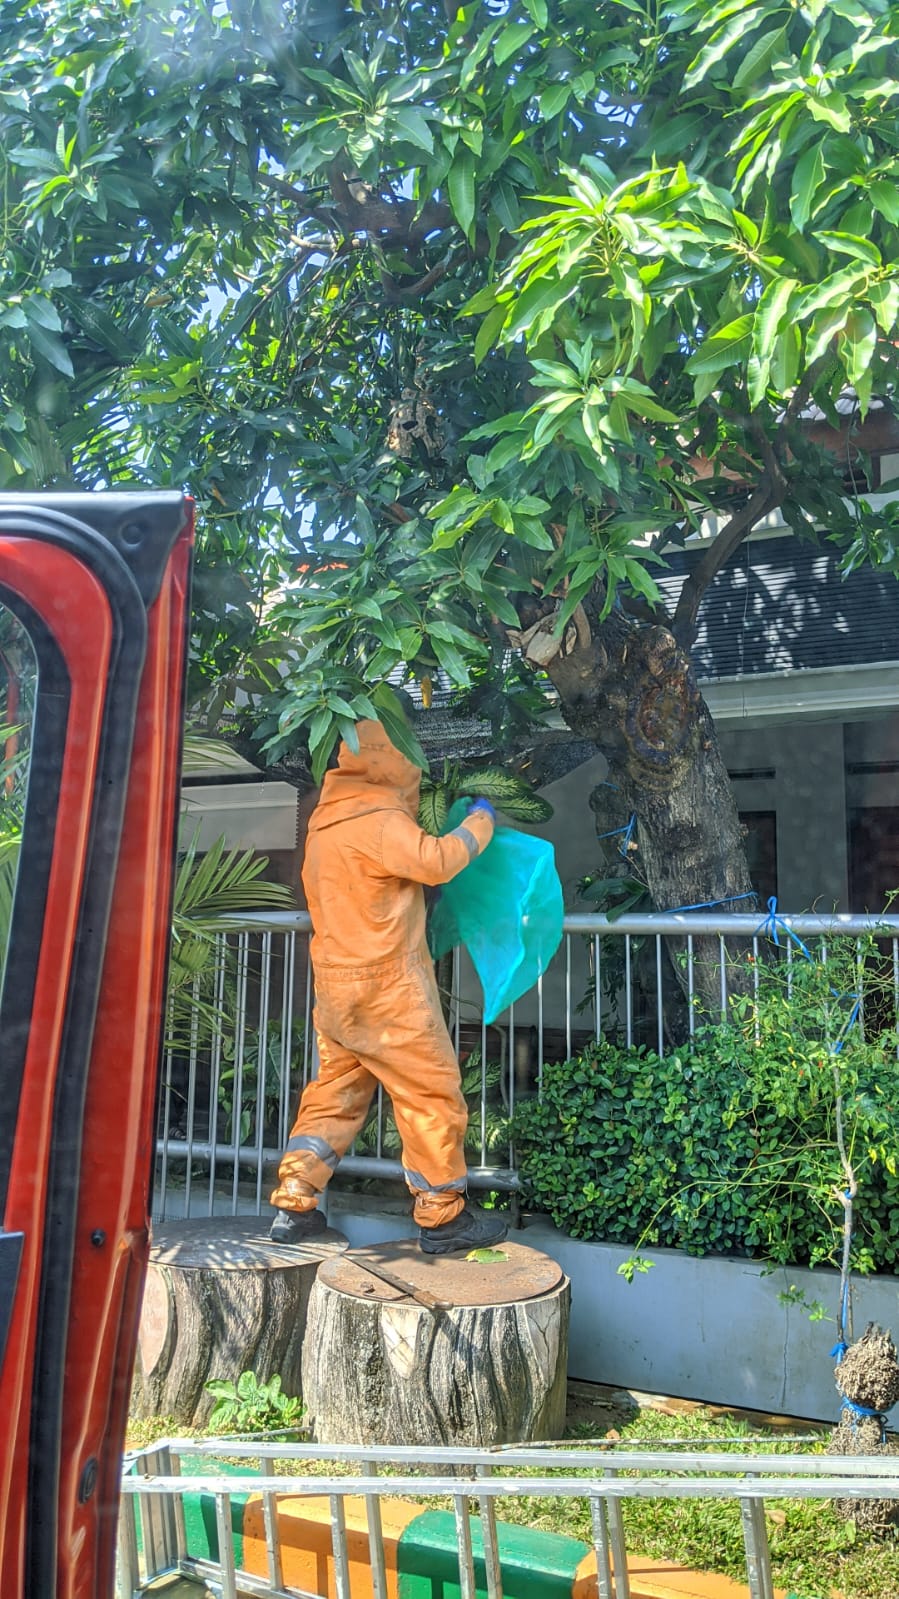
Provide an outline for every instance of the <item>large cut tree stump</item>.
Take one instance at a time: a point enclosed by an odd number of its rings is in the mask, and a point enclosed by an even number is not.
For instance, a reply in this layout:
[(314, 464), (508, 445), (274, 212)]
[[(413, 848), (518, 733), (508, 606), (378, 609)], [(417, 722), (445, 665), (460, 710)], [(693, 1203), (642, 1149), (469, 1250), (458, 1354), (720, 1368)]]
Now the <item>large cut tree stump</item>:
[[(565, 1416), (569, 1284), (559, 1266), (545, 1255), (517, 1244), (503, 1243), (488, 1261), (422, 1255), (414, 1243), (403, 1241), (332, 1258), (321, 1267), (310, 1298), (303, 1352), (303, 1393), (317, 1441), (360, 1444), (486, 1445), (561, 1437)], [(433, 1312), (364, 1270), (367, 1260), (451, 1306)]]
[(343, 1235), (330, 1230), (304, 1246), (277, 1246), (269, 1240), (267, 1219), (256, 1217), (223, 1217), (170, 1223), (154, 1231), (143, 1301), (130, 1413), (141, 1418), (166, 1414), (187, 1425), (204, 1425), (216, 1401), (204, 1388), (210, 1379), (236, 1380), (244, 1370), (252, 1370), (261, 1382), (279, 1373), (285, 1394), (300, 1394), (302, 1344), (310, 1293), (320, 1262), (347, 1247)]

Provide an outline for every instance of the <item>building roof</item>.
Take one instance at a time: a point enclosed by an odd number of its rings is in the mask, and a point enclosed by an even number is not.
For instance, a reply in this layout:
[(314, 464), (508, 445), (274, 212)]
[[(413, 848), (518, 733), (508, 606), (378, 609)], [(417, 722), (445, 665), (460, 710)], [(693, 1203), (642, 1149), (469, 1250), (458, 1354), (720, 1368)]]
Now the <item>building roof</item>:
[[(692, 653), (698, 677), (708, 679), (827, 667), (869, 664), (899, 660), (899, 582), (893, 574), (865, 565), (843, 578), (837, 553), (787, 535), (746, 541), (733, 559), (715, 578), (703, 598), (699, 614), (697, 638)], [(653, 572), (669, 610), (674, 606), (688, 572), (704, 552), (690, 549), (669, 555), (669, 569)]]

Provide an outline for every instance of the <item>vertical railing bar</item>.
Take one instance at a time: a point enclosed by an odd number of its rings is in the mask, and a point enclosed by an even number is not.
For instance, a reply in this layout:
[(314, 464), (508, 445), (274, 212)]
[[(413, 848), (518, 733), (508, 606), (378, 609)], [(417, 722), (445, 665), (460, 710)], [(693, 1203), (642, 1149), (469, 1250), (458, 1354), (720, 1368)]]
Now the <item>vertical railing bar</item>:
[(482, 1013), (481, 1024), (480, 1096), (480, 1165), (487, 1165), (487, 1063), (488, 1037), (486, 1021)]
[[(487, 1599), (503, 1599), (502, 1576), (498, 1541), (496, 1515), (496, 1501), (492, 1495), (484, 1495), (479, 1502), (479, 1508), (483, 1541), (486, 1581)], [(476, 1475), (480, 1477), (488, 1477), (492, 1475), (492, 1468), (488, 1465), (476, 1467)]]
[[(510, 1126), (514, 1115), (515, 1107), (516, 1072), (515, 1031), (515, 1014), (513, 1001), (509, 1008), (509, 1038), (507, 1107)], [(510, 1136), (508, 1147), (508, 1156), (510, 1168), (514, 1165), (514, 1145)]]
[(787, 993), (788, 999), (792, 998), (792, 976), (793, 954), (792, 940), (788, 938), (786, 946), (787, 976)]
[(209, 1131), (210, 1155), (208, 1204), (208, 1213), (210, 1217), (214, 1214), (216, 1167), (217, 1162), (219, 1097), (223, 1035), (225, 980), (227, 957), (227, 946), (226, 935), (219, 933), (215, 939), (214, 1009), (210, 1058), (210, 1086)]
[(453, 948), (452, 961), (452, 988), (451, 1003), (453, 1019), (453, 1036), (455, 1053), (458, 1061), (460, 1054), (461, 1020), (461, 948), (457, 945)]
[(599, 1494), (591, 1493), (589, 1497), (593, 1543), (596, 1557), (597, 1577), (597, 1599), (614, 1599), (614, 1590), (612, 1584), (609, 1531), (607, 1519), (606, 1501)]
[(334, 1563), (335, 1599), (352, 1599), (350, 1584), (344, 1500), (341, 1495), (331, 1495), (330, 1500), (333, 1559)]
[(664, 1025), (663, 1002), (662, 955), (662, 940), (660, 934), (656, 934), (656, 991), (657, 1013), (657, 1052), (660, 1059), (664, 1057)]
[(538, 1032), (538, 1097), (542, 1092), (544, 1056), (544, 1004), (543, 973), (538, 977), (537, 990)]
[(865, 974), (864, 959), (862, 951), (862, 942), (859, 937), (856, 941), (856, 955), (857, 989), (859, 1000), (859, 1008), (857, 1022), (861, 1039), (865, 1041)]
[(740, 1500), (741, 1519), (743, 1532), (749, 1593), (751, 1599), (774, 1599), (774, 1594), (763, 1500), (752, 1498)]
[(383, 1149), (384, 1119), (384, 1095), (383, 1086), (379, 1081), (376, 1094), (376, 1154), (380, 1159)]
[(216, 1525), (219, 1548), (219, 1562), (222, 1599), (238, 1599), (237, 1592), (231, 1505), (230, 1496), (226, 1493), (215, 1493), (215, 1507)]
[[(168, 1176), (168, 1151), (171, 1111), (173, 1049), (169, 1046), (164, 1053), (163, 1084), (163, 1110), (162, 1151), (160, 1166), (160, 1198), (155, 1220), (160, 1222), (166, 1219), (166, 1207)], [(174, 997), (171, 996), (166, 1009), (169, 1037), (172, 1037), (174, 1013)]]
[(756, 1043), (760, 1043), (760, 1024), (758, 1007), (760, 987), (759, 956), (759, 943), (757, 935), (754, 935), (752, 941), (753, 967), (753, 998), (754, 1034)]
[(631, 959), (631, 934), (625, 934), (625, 992), (626, 1014), (626, 1046), (631, 1049), (633, 1043), (633, 1005)]
[(593, 934), (594, 942), (594, 1023), (595, 1037), (598, 1042), (601, 1037), (601, 943), (599, 933)]
[(188, 1078), (186, 1120), (186, 1140), (187, 1148), (185, 1168), (184, 1209), (185, 1220), (190, 1218), (191, 1206), (193, 1150), (195, 1132), (194, 1123), (196, 1111), (196, 1092), (198, 1069), (200, 981), (197, 975), (191, 987), (191, 1015), (188, 1058)]
[(268, 1057), (268, 1037), (270, 1014), (272, 957), (272, 930), (266, 930), (262, 937), (260, 983), (256, 1115), (256, 1200), (257, 1214), (261, 1214), (265, 1137), (265, 1115)]
[[(183, 1494), (174, 1494), (172, 1501), (172, 1513), (177, 1554), (178, 1561), (185, 1558), (188, 1552), (187, 1534)], [(173, 1476), (181, 1476), (181, 1460), (180, 1455), (176, 1450), (172, 1450), (170, 1456), (170, 1471)]]
[(306, 1087), (311, 1075), (313, 1036), (313, 979), (311, 958), (309, 948), (309, 940), (307, 935), (306, 946), (306, 973), (304, 1007), (304, 1026), (302, 1088)]
[(470, 1521), (467, 1495), (453, 1495), (459, 1558), (460, 1590), (460, 1599), (477, 1599), (477, 1595)]
[(116, 1583), (119, 1599), (133, 1599), (140, 1586), (140, 1570), (138, 1554), (137, 1525), (137, 1496), (123, 1495), (120, 1502), (117, 1532), (116, 1559)]
[(285, 935), (282, 959), (281, 1050), (278, 1143), (283, 1150), (289, 1135), (289, 1118), (291, 1102), (291, 1082), (293, 1014), (295, 967), (296, 932), (292, 930)]
[(727, 955), (724, 935), (719, 932), (719, 974), (721, 1021), (725, 1022), (727, 1018)]
[(899, 939), (893, 937), (892, 944), (893, 970), (894, 1002), (894, 1027), (897, 1033), (897, 1043), (896, 1047), (897, 1059), (899, 1059)]
[[(366, 1495), (365, 1501), (368, 1525), (369, 1553), (372, 1599), (388, 1599), (388, 1591), (380, 1500), (375, 1494)], [(373, 1462), (362, 1461), (362, 1473), (368, 1477), (375, 1477), (378, 1473), (377, 1465)]]
[[(148, 1580), (175, 1566), (179, 1555), (179, 1529), (174, 1513), (173, 1496), (166, 1493), (148, 1495), (145, 1501), (146, 1508), (142, 1511), (141, 1520)], [(168, 1445), (159, 1445), (144, 1456), (145, 1469), (149, 1476), (169, 1476), (173, 1474), (172, 1455)]]
[(572, 946), (571, 933), (566, 933), (565, 938), (566, 964), (565, 985), (565, 1016), (566, 1038), (566, 1060), (570, 1060), (572, 1056)]
[[(622, 1501), (616, 1497), (606, 1500), (606, 1516), (613, 1567), (615, 1599), (630, 1599), (630, 1589), (623, 1515)], [(614, 1468), (604, 1470), (604, 1476), (617, 1480), (618, 1473)]]
[[(274, 1590), (283, 1587), (283, 1575), (277, 1511), (277, 1493), (273, 1490), (263, 1490), (262, 1497), (269, 1584)], [(271, 1456), (265, 1455), (260, 1458), (261, 1474), (268, 1479), (274, 1476), (274, 1461)]]
[(687, 938), (688, 1003), (688, 1028), (690, 1037), (694, 1037), (695, 1029), (695, 960), (693, 935), (688, 933)]
[(232, 1107), (232, 1129), (234, 1154), (232, 1184), (232, 1216), (237, 1214), (239, 1184), (239, 1155), (241, 1144), (241, 1131), (244, 1055), (246, 1031), (246, 1011), (249, 959), (249, 934), (245, 931), (238, 934), (238, 964), (236, 1028)]

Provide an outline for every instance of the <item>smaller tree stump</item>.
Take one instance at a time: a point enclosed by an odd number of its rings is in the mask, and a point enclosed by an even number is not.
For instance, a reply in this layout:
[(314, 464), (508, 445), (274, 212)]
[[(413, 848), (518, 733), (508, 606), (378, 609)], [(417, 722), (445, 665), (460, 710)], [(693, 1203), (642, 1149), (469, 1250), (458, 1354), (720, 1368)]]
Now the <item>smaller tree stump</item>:
[[(318, 1442), (486, 1446), (561, 1437), (565, 1419), (569, 1284), (558, 1264), (539, 1252), (506, 1241), (483, 1262), (460, 1257), (433, 1257), (422, 1254), (414, 1243), (405, 1241), (352, 1252), (324, 1263), (313, 1286), (308, 1309), (302, 1368), (303, 1393)], [(367, 1260), (451, 1306), (433, 1312), (363, 1270)]]
[(347, 1248), (345, 1237), (331, 1229), (310, 1243), (299, 1246), (278, 1246), (269, 1239), (267, 1219), (253, 1216), (208, 1218), (175, 1222), (154, 1230), (143, 1300), (131, 1400), (131, 1414), (139, 1419), (166, 1414), (186, 1425), (204, 1425), (216, 1401), (204, 1388), (210, 1379), (236, 1381), (241, 1372), (251, 1369), (262, 1382), (279, 1373), (285, 1394), (300, 1395), (302, 1342), (310, 1293), (320, 1262)]

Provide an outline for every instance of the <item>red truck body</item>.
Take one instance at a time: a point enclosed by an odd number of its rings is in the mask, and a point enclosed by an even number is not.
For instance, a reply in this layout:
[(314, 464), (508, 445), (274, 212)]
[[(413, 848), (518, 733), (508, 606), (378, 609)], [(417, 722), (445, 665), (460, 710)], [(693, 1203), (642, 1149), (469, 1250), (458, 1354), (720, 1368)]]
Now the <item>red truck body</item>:
[(0, 495), (0, 601), (28, 636), (37, 664), (26, 805), (0, 1006), (0, 1301), (0, 1568), (3, 1599), (109, 1599), (113, 1592), (118, 1487), (141, 1292), (148, 1247), (156, 1097), (177, 821), (192, 520), (190, 503), (179, 494)]

